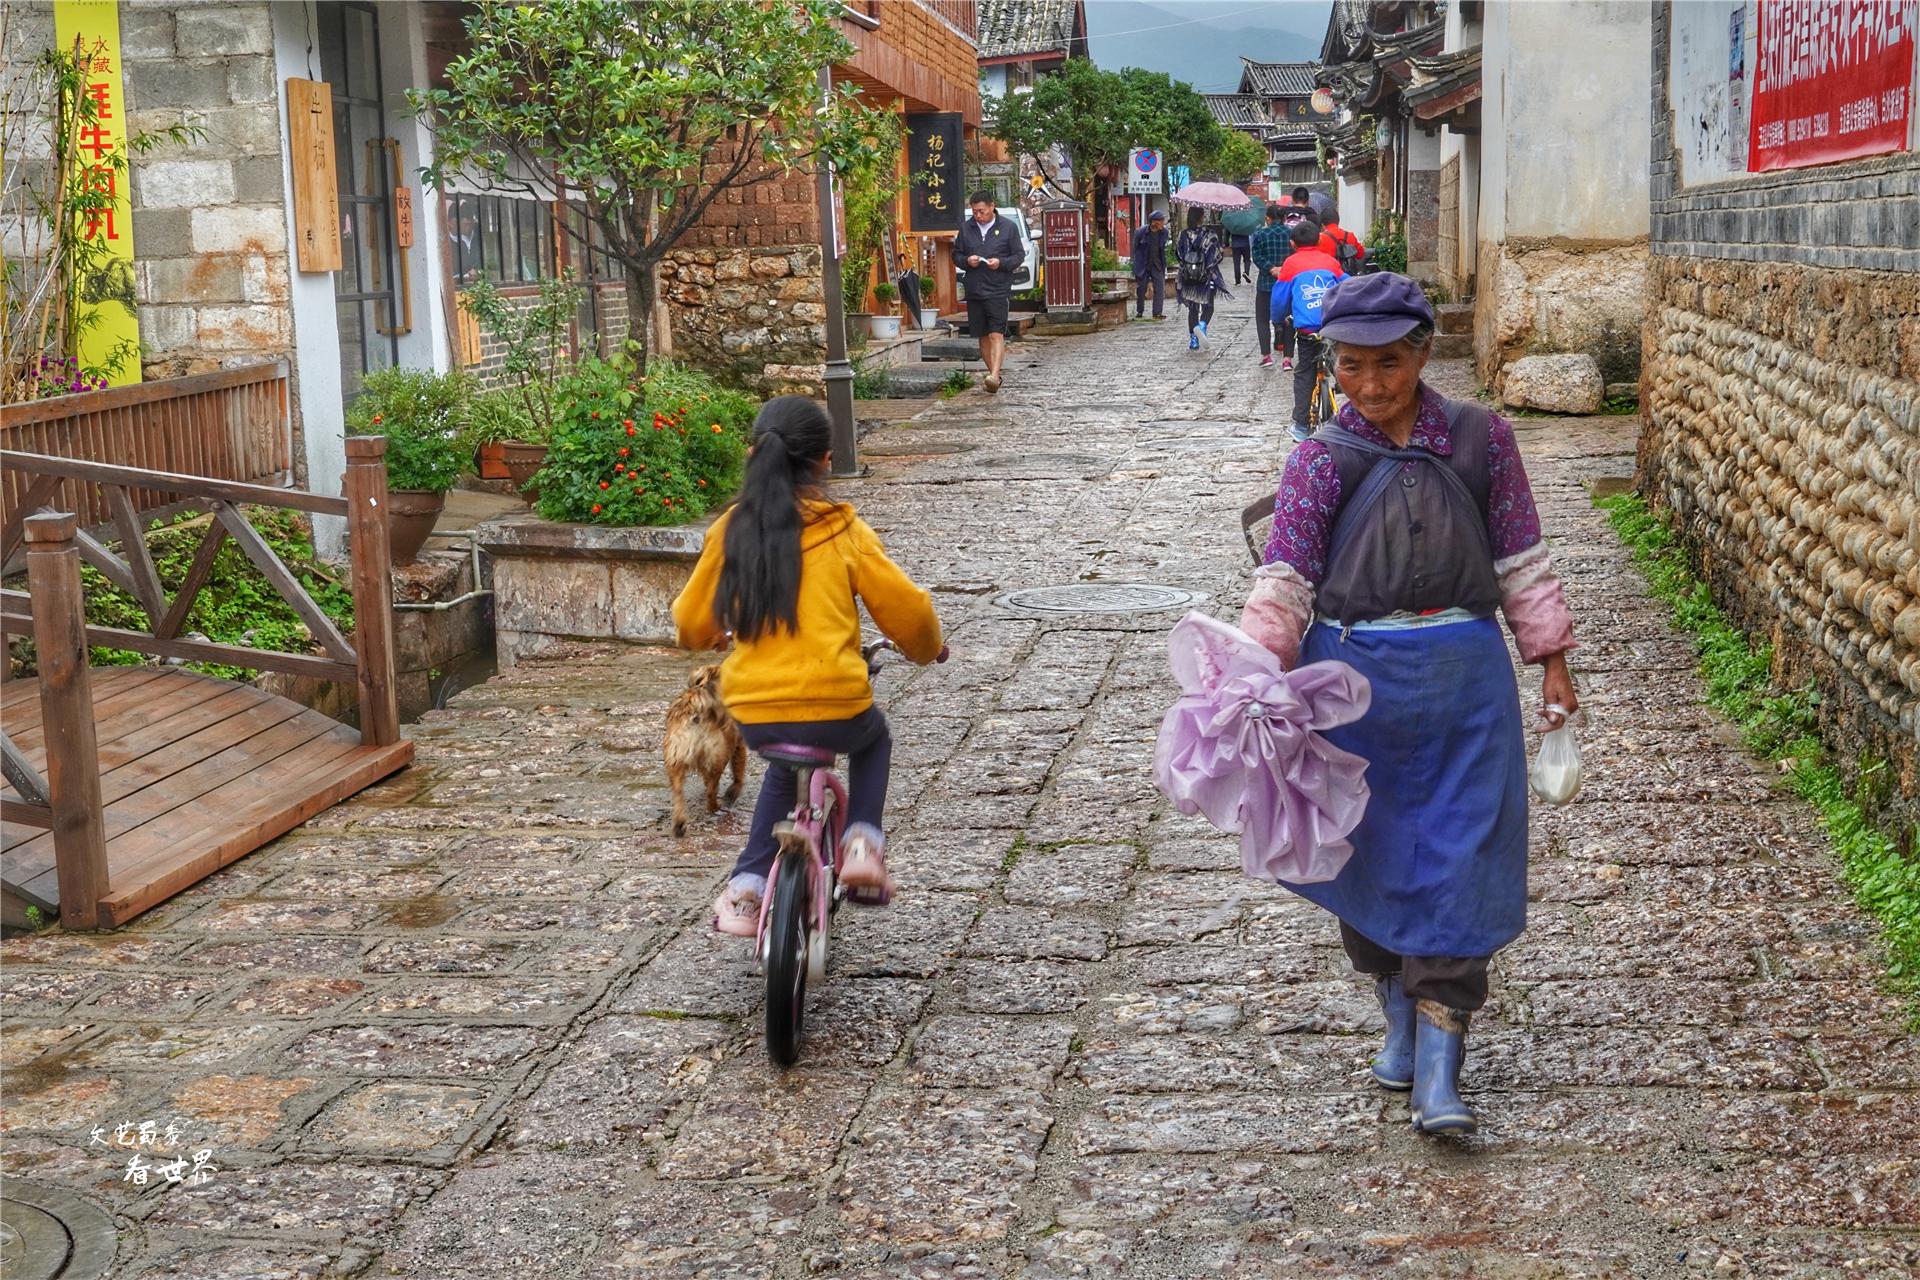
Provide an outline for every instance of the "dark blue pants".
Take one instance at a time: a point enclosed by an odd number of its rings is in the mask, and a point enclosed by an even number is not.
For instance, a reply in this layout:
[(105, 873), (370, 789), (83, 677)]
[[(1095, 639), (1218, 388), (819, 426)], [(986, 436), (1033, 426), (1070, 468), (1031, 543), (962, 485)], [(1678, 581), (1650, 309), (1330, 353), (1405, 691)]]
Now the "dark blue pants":
[(1151, 288), (1153, 300), (1153, 315), (1158, 318), (1164, 314), (1165, 292), (1165, 278), (1164, 271), (1143, 276), (1136, 277), (1136, 315), (1145, 315), (1147, 294)]
[(1280, 327), (1271, 317), (1271, 290), (1267, 288), (1257, 288), (1255, 294), (1256, 326), (1260, 352), (1263, 356), (1269, 354), (1275, 346), (1281, 347), (1283, 355), (1291, 352), (1290, 342), (1282, 336)]
[[(848, 824), (864, 822), (879, 830), (882, 826), (889, 780), (892, 743), (887, 721), (878, 707), (871, 707), (860, 715), (846, 720), (774, 724), (743, 724), (740, 728), (749, 747), (757, 751), (770, 745), (787, 744), (829, 749), (847, 758)], [(768, 875), (777, 849), (772, 828), (790, 815), (796, 804), (796, 772), (787, 766), (769, 762), (757, 801), (748, 840), (734, 867), (733, 874)]]

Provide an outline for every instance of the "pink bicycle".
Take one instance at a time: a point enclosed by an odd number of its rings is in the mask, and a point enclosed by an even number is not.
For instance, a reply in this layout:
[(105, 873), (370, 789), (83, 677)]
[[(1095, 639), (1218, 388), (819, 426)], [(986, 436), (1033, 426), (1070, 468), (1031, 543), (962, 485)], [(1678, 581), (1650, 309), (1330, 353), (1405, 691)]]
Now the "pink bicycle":
[[(796, 775), (796, 809), (773, 830), (777, 848), (757, 926), (755, 953), (763, 966), (766, 982), (765, 1034), (770, 1059), (784, 1067), (796, 1062), (803, 1034), (804, 1005), (807, 983), (825, 981), (831, 918), (847, 891), (838, 882), (838, 859), (846, 823), (847, 791), (833, 771), (838, 756), (831, 749), (775, 743), (758, 751), (771, 767), (792, 769)], [(896, 647), (883, 639), (862, 649), (870, 673), (877, 671), (879, 653)]]

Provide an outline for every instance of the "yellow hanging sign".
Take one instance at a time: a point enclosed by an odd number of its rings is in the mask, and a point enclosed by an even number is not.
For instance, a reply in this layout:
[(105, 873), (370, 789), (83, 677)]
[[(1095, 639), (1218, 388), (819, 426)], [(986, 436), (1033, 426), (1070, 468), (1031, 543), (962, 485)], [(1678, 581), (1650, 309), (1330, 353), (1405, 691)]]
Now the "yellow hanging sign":
[(82, 368), (105, 372), (108, 385), (128, 385), (142, 381), (133, 264), (134, 258), (118, 6), (115, 0), (54, 0), (57, 37), (66, 53), (77, 53), (81, 88), (70, 140), (73, 183), (111, 199), (81, 216), (78, 230), (94, 249), (84, 256), (74, 305), (81, 320), (76, 356)]

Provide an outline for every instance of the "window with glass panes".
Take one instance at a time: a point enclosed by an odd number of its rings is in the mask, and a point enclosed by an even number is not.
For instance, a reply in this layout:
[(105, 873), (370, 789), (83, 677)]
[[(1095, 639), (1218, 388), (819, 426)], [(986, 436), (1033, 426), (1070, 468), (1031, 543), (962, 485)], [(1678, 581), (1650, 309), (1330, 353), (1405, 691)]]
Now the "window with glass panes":
[(391, 154), (387, 149), (379, 55), (378, 14), (371, 3), (317, 3), (313, 10), (322, 71), (332, 91), (343, 266), (335, 274), (335, 300), (341, 348), (343, 393), (349, 399), (358, 394), (366, 374), (393, 366), (397, 362), (396, 279)]

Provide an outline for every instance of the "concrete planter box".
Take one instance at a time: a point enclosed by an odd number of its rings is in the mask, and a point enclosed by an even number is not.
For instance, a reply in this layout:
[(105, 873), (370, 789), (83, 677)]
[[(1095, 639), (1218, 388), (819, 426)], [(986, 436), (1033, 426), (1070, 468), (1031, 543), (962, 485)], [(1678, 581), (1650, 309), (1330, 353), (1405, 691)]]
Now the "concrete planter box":
[(481, 549), (492, 558), (496, 653), (500, 669), (510, 669), (519, 659), (549, 653), (572, 639), (616, 639), (640, 643), (672, 644), (676, 636), (670, 606), (691, 575), (711, 519), (684, 526), (625, 528), (550, 522), (529, 514), (484, 523), (475, 528)]

